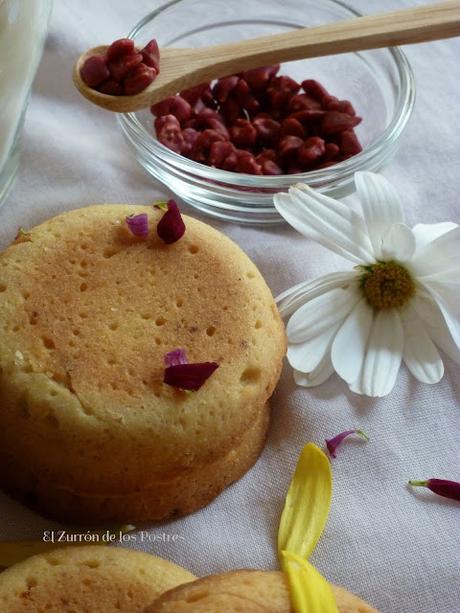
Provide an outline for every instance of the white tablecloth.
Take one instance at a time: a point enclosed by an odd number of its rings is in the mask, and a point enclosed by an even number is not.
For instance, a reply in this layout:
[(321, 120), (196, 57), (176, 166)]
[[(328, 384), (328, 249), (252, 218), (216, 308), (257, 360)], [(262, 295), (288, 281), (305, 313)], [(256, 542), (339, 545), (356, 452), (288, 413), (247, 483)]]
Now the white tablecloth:
[[(333, 464), (335, 483), (330, 521), (311, 561), (331, 580), (362, 596), (384, 613), (454, 613), (460, 611), (460, 506), (424, 490), (413, 492), (405, 484), (408, 479), (434, 476), (460, 480), (459, 422), (460, 369), (446, 357), (446, 373), (441, 383), (432, 387), (418, 383), (403, 368), (392, 395), (376, 400), (353, 395), (337, 377), (310, 391), (294, 387), (291, 370), (287, 365), (273, 400), (273, 421), (267, 446), (255, 468), (202, 511), (183, 519), (148, 529), (151, 536), (178, 535), (174, 542), (152, 542), (138, 534), (136, 547), (163, 555), (200, 575), (243, 567), (276, 568), (275, 550), (276, 532), (284, 495), (301, 446), (309, 440), (322, 444), (324, 438), (359, 425), (371, 435), (371, 443), (349, 441)], [(166, 192), (134, 162), (112, 115), (88, 104), (73, 88), (70, 77), (73, 60), (85, 48), (120, 37), (157, 3), (150, 0), (127, 2), (120, 0), (56, 0), (47, 45), (34, 87), (22, 142), (22, 161), (18, 181), (0, 213), (0, 246), (7, 246), (19, 226), (29, 227), (61, 211), (96, 202), (149, 202)], [(383, 173), (402, 190), (409, 223), (460, 220), (460, 207), (458, 198), (460, 149), (458, 127), (460, 123), (459, 40), (452, 40), (409, 47), (406, 51), (417, 77), (416, 109), (405, 134), (399, 154)], [(326, 273), (344, 264), (320, 246), (310, 243), (287, 227), (257, 229), (209, 221), (230, 236), (254, 259), (275, 294), (299, 281)], [(0, 539), (38, 537), (53, 524), (0, 494)], [(356, 2), (354, 7), (370, 12), (413, 5), (412, 0), (395, 0)]]

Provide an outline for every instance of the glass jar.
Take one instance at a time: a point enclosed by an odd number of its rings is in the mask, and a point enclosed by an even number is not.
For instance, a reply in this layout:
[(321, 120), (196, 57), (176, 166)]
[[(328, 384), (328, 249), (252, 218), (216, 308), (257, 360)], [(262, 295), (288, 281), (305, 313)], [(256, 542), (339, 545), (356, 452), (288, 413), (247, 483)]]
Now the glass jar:
[(18, 168), (19, 156), (18, 146), (32, 83), (41, 57), (51, 10), (52, 0), (0, 0), (0, 207), (13, 183)]

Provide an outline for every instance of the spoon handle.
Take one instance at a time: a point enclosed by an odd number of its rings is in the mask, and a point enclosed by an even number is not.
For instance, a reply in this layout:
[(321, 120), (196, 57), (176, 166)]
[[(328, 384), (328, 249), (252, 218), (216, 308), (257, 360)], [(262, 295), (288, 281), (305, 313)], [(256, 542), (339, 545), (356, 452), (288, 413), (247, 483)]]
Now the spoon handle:
[(86, 98), (105, 109), (116, 112), (127, 112), (146, 107), (182, 90), (204, 82), (246, 70), (299, 59), (337, 54), (398, 45), (431, 41), (460, 35), (460, 0), (450, 0), (437, 4), (367, 16), (311, 28), (305, 28), (270, 36), (266, 36), (240, 42), (200, 48), (181, 48), (167, 47), (161, 49), (161, 71), (157, 79), (139, 94), (128, 96), (108, 96), (88, 87), (81, 78), (80, 70), (85, 60), (92, 55), (103, 53), (107, 47), (94, 48), (81, 55), (74, 68), (73, 76), (75, 85)]
[(311, 28), (305, 28), (276, 35), (260, 37), (250, 40), (193, 50), (193, 62), (196, 66), (202, 60), (202, 75), (204, 81), (227, 74), (266, 65), (311, 57), (316, 57), (390, 46), (431, 41), (460, 35), (460, 0), (450, 0), (440, 3), (386, 13), (377, 14)]

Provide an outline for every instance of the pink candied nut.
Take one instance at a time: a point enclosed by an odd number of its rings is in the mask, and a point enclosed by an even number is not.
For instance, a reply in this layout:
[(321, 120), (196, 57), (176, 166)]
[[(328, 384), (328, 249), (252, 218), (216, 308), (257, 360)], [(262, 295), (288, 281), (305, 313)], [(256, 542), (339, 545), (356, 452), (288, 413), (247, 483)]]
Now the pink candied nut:
[(133, 40), (125, 38), (115, 41), (109, 46), (105, 55), (97, 55), (87, 58), (80, 71), (81, 78), (89, 87), (107, 95), (135, 95), (147, 88), (154, 80), (159, 72), (159, 49), (156, 41), (152, 40), (141, 50), (136, 49)]
[(91, 88), (96, 88), (106, 81), (110, 78), (110, 72), (107, 66), (106, 60), (104, 56), (90, 56), (84, 63), (81, 70), (81, 76), (84, 82)]
[(152, 106), (151, 111), (156, 117), (154, 124), (158, 140), (168, 148), (197, 162), (224, 170), (259, 175), (272, 175), (300, 173), (336, 164), (360, 152), (361, 146), (354, 129), (361, 121), (350, 101), (340, 99), (330, 94), (317, 80), (307, 79), (300, 84), (288, 76), (278, 75), (279, 65), (249, 70), (187, 89)]

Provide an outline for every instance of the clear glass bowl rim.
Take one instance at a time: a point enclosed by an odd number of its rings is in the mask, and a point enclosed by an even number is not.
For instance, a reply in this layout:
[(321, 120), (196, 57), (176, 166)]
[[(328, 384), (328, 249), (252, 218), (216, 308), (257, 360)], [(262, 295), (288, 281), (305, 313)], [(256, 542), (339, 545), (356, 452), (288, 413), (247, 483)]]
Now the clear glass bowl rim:
[[(172, 165), (201, 178), (227, 184), (249, 186), (263, 190), (280, 189), (285, 188), (287, 183), (291, 184), (308, 180), (308, 184), (321, 184), (331, 180), (331, 175), (338, 178), (342, 175), (350, 176), (365, 167), (376, 158), (381, 156), (384, 150), (392, 149), (405, 127), (411, 115), (415, 100), (415, 77), (406, 56), (400, 48), (396, 47), (386, 48), (393, 58), (399, 79), (399, 88), (392, 119), (387, 127), (377, 139), (359, 154), (330, 167), (305, 173), (271, 176), (252, 175), (227, 171), (198, 163), (172, 151), (160, 143), (144, 127), (134, 113), (119, 114), (119, 120), (122, 125), (127, 122), (130, 132), (135, 134), (144, 149), (154, 156), (158, 156)], [(143, 28), (165, 10), (186, 0), (170, 0), (141, 19), (128, 34), (128, 38), (135, 38)], [(340, 0), (328, 0), (333, 4), (350, 13), (351, 16), (360, 17), (361, 13)]]

